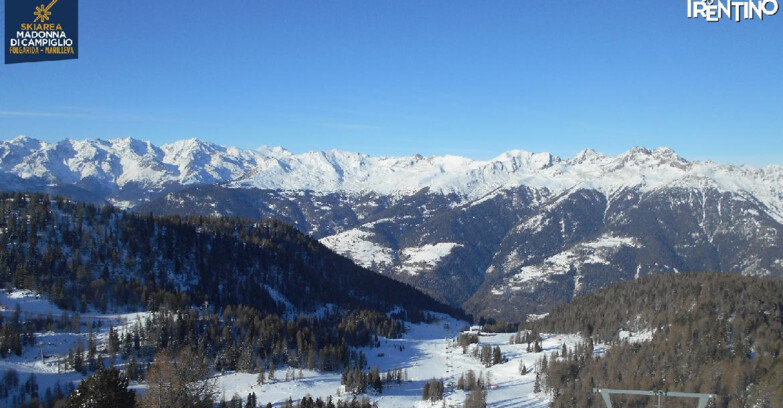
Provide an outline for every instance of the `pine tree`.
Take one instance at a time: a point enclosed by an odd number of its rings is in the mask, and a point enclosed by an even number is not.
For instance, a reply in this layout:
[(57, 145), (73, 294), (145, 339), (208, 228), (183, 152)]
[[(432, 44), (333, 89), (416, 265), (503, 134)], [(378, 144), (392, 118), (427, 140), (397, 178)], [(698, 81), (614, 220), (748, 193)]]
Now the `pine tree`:
[(95, 371), (97, 368), (97, 359), (96, 361), (97, 353), (97, 345), (94, 336), (92, 327), (91, 325), (89, 329), (88, 340), (88, 344), (87, 357), (88, 367), (90, 371)]
[[(78, 337), (76, 345), (72, 355), (73, 357), (70, 363), (75, 371), (84, 373), (85, 370), (83, 352), (84, 352), (81, 337)], [(69, 352), (69, 358), (71, 355)]]
[(71, 408), (101, 408), (105, 407), (120, 408), (135, 408), (136, 400), (134, 391), (128, 389), (129, 380), (126, 376), (113, 367), (108, 369), (99, 369), (96, 374), (81, 382), (77, 388), (68, 399), (66, 407)]
[(540, 375), (539, 372), (536, 372), (536, 373), (533, 392), (536, 393), (540, 393), (541, 391)]
[(486, 408), (486, 392), (483, 388), (478, 388), (471, 391), (466, 397), (464, 405), (464, 408)]
[(502, 354), (499, 346), (495, 346), (493, 350), (492, 365), (502, 364), (503, 360)]

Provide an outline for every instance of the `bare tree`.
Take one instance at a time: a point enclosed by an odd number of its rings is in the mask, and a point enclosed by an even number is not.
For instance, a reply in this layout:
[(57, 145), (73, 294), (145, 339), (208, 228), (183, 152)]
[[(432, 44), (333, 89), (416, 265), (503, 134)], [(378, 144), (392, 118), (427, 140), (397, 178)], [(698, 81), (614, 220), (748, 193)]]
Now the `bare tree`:
[(206, 378), (209, 371), (209, 366), (204, 357), (199, 355), (189, 348), (184, 348), (177, 353), (166, 350), (159, 352), (148, 372), (147, 377), (148, 390), (141, 403), (142, 408), (161, 408), (212, 407), (217, 395), (217, 388), (214, 380)]

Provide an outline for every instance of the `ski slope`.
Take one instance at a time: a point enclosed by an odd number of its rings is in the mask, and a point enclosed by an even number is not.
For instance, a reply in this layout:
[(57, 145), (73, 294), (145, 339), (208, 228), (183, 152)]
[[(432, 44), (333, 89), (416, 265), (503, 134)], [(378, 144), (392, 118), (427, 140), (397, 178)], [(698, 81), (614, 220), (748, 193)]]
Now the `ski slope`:
[[(439, 320), (429, 324), (410, 324), (404, 338), (396, 339), (380, 338), (380, 347), (360, 349), (367, 355), (368, 367), (379, 366), (382, 376), (385, 371), (398, 368), (407, 371), (408, 381), (398, 384), (385, 385), (382, 394), (372, 392), (357, 397), (368, 397), (382, 408), (441, 407), (444, 401), (426, 402), (421, 400), (422, 387), (432, 378), (445, 379), (445, 406), (461, 406), (466, 394), (454, 388), (460, 375), (470, 370), (488, 379), (491, 385), (487, 397), (488, 407), (506, 407), (545, 408), (550, 401), (544, 393), (532, 393), (535, 376), (533, 367), (545, 354), (559, 351), (564, 343), (570, 348), (580, 341), (579, 335), (543, 335), (543, 353), (526, 352), (526, 344), (508, 344), (512, 333), (500, 334), (484, 334), (479, 337), (479, 344), (470, 346), (465, 355), (455, 341), (460, 329), (467, 327), (467, 323), (444, 315), (438, 315)], [(16, 370), (22, 384), (34, 373), (42, 394), (57, 383), (64, 388), (69, 384), (77, 386), (84, 376), (57, 363), (58, 359), (65, 358), (80, 338), (86, 348), (88, 337), (88, 325), (94, 326), (93, 333), (99, 352), (104, 350), (110, 325), (121, 332), (146, 319), (147, 313), (105, 314), (89, 311), (78, 316), (81, 322), (78, 330), (36, 333), (35, 347), (25, 347), (22, 356), (11, 355), (0, 361), (0, 376), (10, 369)], [(235, 372), (213, 373), (212, 378), (218, 386), (220, 397), (229, 400), (236, 394), (244, 400), (250, 392), (256, 393), (258, 402), (265, 405), (269, 402), (279, 408), (290, 398), (297, 401), (308, 395), (325, 400), (330, 397), (349, 401), (355, 397), (340, 385), (340, 373), (302, 370), (300, 379), (298, 369), (278, 366), (274, 379), (263, 385), (257, 385), (257, 374)], [(0, 291), (0, 312), (7, 318), (13, 315), (18, 305), (21, 318), (44, 317), (50, 313), (56, 321), (65, 313), (47, 299), (33, 292), (16, 290), (11, 292)], [(470, 352), (482, 345), (499, 346), (507, 362), (486, 368)], [(131, 387), (141, 394), (146, 385), (132, 382)], [(524, 362), (528, 372), (522, 376), (519, 372), (520, 361)], [(6, 406), (11, 400), (0, 400), (0, 406)], [(602, 347), (596, 347), (596, 353), (604, 352)], [(72, 319), (75, 313), (67, 312)], [(287, 371), (290, 378), (285, 380)]]
[[(403, 339), (382, 339), (380, 348), (362, 348), (367, 356), (369, 368), (378, 365), (381, 373), (396, 368), (407, 370), (409, 381), (401, 384), (384, 385), (383, 394), (369, 393), (365, 394), (381, 408), (442, 407), (443, 401), (432, 402), (421, 401), (422, 387), (432, 378), (443, 379), (446, 385), (445, 406), (462, 406), (466, 393), (447, 386), (450, 382), (455, 385), (460, 375), (470, 370), (490, 377), (492, 385), (488, 391), (487, 399), (488, 407), (507, 408), (512, 407), (545, 408), (551, 400), (543, 393), (533, 394), (535, 375), (533, 367), (545, 354), (559, 351), (564, 343), (571, 348), (582, 339), (577, 335), (544, 335), (543, 347), (544, 351), (540, 353), (526, 352), (526, 344), (508, 344), (512, 333), (482, 335), (479, 339), (479, 345), (499, 346), (507, 362), (487, 368), (469, 353), (477, 345), (471, 345), (466, 355), (454, 340), (466, 323), (442, 315), (441, 322), (411, 325)], [(256, 384), (257, 374), (229, 373), (216, 377), (223, 396), (228, 401), (236, 394), (245, 399), (249, 392), (255, 392), (260, 404), (270, 402), (275, 406), (282, 406), (290, 397), (294, 402), (308, 395), (325, 400), (330, 395), (335, 402), (339, 398), (350, 402), (354, 395), (345, 393), (340, 384), (340, 373), (320, 373), (303, 369), (303, 379), (284, 380), (285, 368), (276, 369), (277, 380), (260, 386)], [(520, 360), (524, 363), (528, 371), (524, 376), (519, 374)], [(603, 347), (596, 347), (596, 352), (603, 352)], [(295, 378), (299, 370), (294, 370)]]

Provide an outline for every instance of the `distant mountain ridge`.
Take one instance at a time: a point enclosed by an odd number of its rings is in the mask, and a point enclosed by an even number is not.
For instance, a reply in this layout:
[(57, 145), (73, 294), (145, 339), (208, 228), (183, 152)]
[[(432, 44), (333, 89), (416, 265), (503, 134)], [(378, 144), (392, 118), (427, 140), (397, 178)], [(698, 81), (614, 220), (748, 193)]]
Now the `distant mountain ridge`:
[(647, 190), (668, 186), (710, 186), (733, 192), (747, 191), (768, 206), (778, 221), (783, 220), (783, 166), (768, 166), (760, 169), (685, 160), (668, 148), (649, 149), (637, 147), (615, 157), (607, 156), (590, 149), (583, 150), (572, 158), (564, 160), (551, 154), (512, 150), (485, 162), (457, 156), (424, 156), (378, 157), (338, 150), (296, 154), (279, 147), (264, 147), (254, 150), (226, 147), (193, 139), (182, 140), (158, 147), (149, 142), (129, 138), (110, 140), (67, 140), (51, 143), (21, 136), (0, 144), (0, 171), (23, 180), (62, 185), (84, 185), (88, 182), (96, 183), (107, 193), (106, 198), (113, 199), (112, 193), (131, 186), (153, 193), (165, 190), (166, 186), (226, 183), (230, 187), (329, 193), (376, 194), (401, 196), (414, 194), (423, 189), (444, 194), (455, 194), (466, 201), (478, 199), (501, 189), (523, 186), (547, 189), (554, 192), (583, 188), (596, 189), (604, 193), (631, 186), (639, 186)]
[(281, 148), (237, 149), (188, 139), (159, 147), (134, 139), (45, 142), (22, 137), (0, 143), (0, 189), (49, 192), (94, 201), (106, 201), (144, 212), (163, 214), (231, 215), (254, 219), (259, 217), (281, 219), (363, 266), (420, 288), (430, 295), (476, 314), (516, 321), (616, 281), (660, 273), (707, 271), (783, 277), (783, 166), (756, 168), (685, 160), (669, 148), (634, 148), (613, 158), (588, 149), (568, 159), (516, 149), (485, 162), (452, 156), (377, 157), (337, 150), (296, 154)]

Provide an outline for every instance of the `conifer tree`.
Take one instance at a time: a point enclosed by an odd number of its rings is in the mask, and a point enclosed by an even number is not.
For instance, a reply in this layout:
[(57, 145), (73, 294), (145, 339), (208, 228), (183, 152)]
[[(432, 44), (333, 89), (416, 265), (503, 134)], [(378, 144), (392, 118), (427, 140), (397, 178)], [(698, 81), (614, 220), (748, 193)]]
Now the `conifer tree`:
[(106, 369), (100, 369), (92, 376), (85, 380), (84, 379), (68, 399), (66, 406), (69, 408), (101, 408), (105, 407), (120, 408), (135, 408), (136, 400), (136, 396), (134, 391), (128, 389), (129, 379), (122, 373), (113, 367)]

